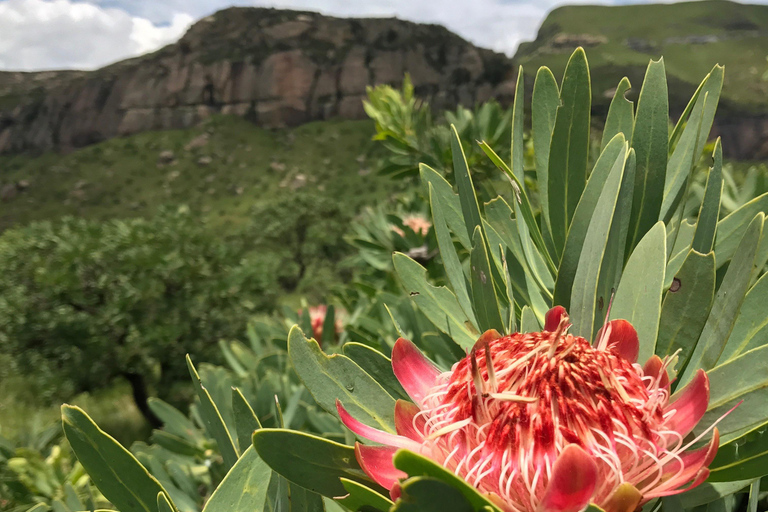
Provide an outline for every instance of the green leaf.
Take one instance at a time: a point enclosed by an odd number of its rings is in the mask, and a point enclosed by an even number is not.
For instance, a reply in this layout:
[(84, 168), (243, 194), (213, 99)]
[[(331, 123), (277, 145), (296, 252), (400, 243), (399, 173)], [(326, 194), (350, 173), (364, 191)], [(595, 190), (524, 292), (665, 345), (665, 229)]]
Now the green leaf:
[(768, 361), (768, 345), (744, 353), (740, 356), (714, 368), (708, 372), (710, 384), (710, 400), (707, 412), (694, 430), (697, 434), (722, 416), (740, 401), (744, 401), (735, 410), (722, 419), (718, 425), (721, 433), (726, 435), (744, 429), (750, 428), (765, 422), (765, 412), (768, 407), (768, 365), (755, 363)]
[(150, 409), (163, 423), (163, 428), (165, 432), (172, 434), (181, 438), (191, 439), (194, 443), (200, 443), (204, 442), (204, 437), (198, 428), (182, 413), (174, 407), (158, 398), (150, 397), (147, 402)]
[(623, 172), (622, 182), (616, 204), (615, 211), (609, 234), (608, 243), (605, 250), (598, 280), (596, 316), (595, 335), (598, 327), (602, 325), (607, 317), (609, 304), (619, 284), (626, 259), (624, 254), (626, 245), (626, 238), (629, 225), (634, 183), (634, 173), (636, 169), (636, 159), (634, 150), (630, 148), (628, 153)]
[(577, 48), (571, 56), (566, 67), (560, 91), (561, 106), (558, 108), (550, 146), (547, 189), (550, 220), (550, 225), (557, 253), (561, 255), (566, 239), (566, 235), (586, 182), (590, 131), (591, 89), (589, 69), (585, 52), (582, 48)]
[(193, 444), (189, 438), (183, 438), (167, 432), (155, 429), (152, 433), (150, 438), (152, 442), (172, 452), (193, 457), (204, 455), (205, 450), (202, 444)]
[(541, 326), (535, 314), (531, 308), (527, 305), (522, 308), (521, 315), (521, 323), (520, 332), (525, 333), (536, 332), (541, 330)]
[(617, 134), (609, 143), (596, 162), (574, 216), (565, 245), (560, 263), (554, 290), (553, 299), (553, 305), (561, 305), (569, 310), (574, 277), (577, 270), (585, 239), (599, 198), (611, 170), (621, 155), (626, 145), (623, 134)]
[(388, 512), (393, 504), (391, 500), (380, 494), (374, 490), (357, 482), (344, 478), (340, 478), (341, 482), (348, 494), (345, 498), (337, 500), (348, 509), (355, 511), (363, 509), (366, 510), (372, 509), (380, 512)]
[(331, 305), (328, 305), (326, 311), (326, 316), (325, 314), (322, 330), (324, 334), (325, 343), (329, 345), (333, 343), (335, 339), (336, 335), (335, 306)]
[(247, 376), (248, 372), (234, 352), (231, 347), (231, 342), (221, 339), (223, 340), (219, 340), (219, 347), (227, 363), (237, 375), (238, 377), (243, 378)]
[(677, 145), (669, 159), (667, 167), (662, 204), (660, 211), (659, 218), (667, 223), (671, 220), (684, 195), (684, 186), (692, 174), (694, 167), (700, 156), (696, 149), (699, 134), (702, 127), (702, 119), (708, 97), (705, 93), (700, 95)]
[(216, 405), (207, 389), (203, 385), (199, 375), (193, 364), (188, 354), (186, 358), (188, 368), (193, 381), (193, 385), (200, 401), (200, 413), (206, 430), (211, 438), (216, 440), (220, 452), (221, 452), (224, 463), (227, 469), (231, 468), (238, 461), (238, 453), (233, 440)]
[(199, 510), (194, 500), (199, 496), (199, 490), (198, 485), (193, 479), (192, 474), (192, 468), (174, 460), (168, 460), (165, 464), (167, 472), (172, 480), (178, 487), (192, 502), (193, 506), (192, 510), (196, 512)]
[[(550, 146), (558, 108), (560, 102), (558, 85), (553, 74), (548, 67), (540, 67), (536, 75), (532, 96), (531, 114), (532, 118), (532, 128), (531, 133), (533, 144), (535, 159), (537, 182), (542, 213), (542, 222), (545, 226), (549, 224), (548, 193), (548, 173)], [(542, 229), (547, 232), (547, 227)]]
[(649, 507), (647, 506), (643, 508), (649, 511), (658, 512), (683, 512), (684, 508), (679, 495), (673, 495), (669, 496), (661, 497), (660, 501), (657, 501), (655, 506)]
[(249, 512), (263, 510), (272, 473), (271, 469), (259, 456), (253, 446), (248, 446), (241, 457), (224, 478), (208, 500), (202, 512)]
[(504, 327), (499, 308), (499, 301), (494, 288), (493, 276), (491, 272), (489, 256), (486, 250), (486, 244), (479, 226), (473, 233), (473, 247), (470, 258), (470, 279), (472, 287), (473, 304), (480, 331), (484, 332), (489, 329), (495, 329), (500, 332), (504, 332)]
[(702, 119), (702, 123), (696, 148), (698, 153), (701, 153), (709, 137), (711, 127), (714, 121), (715, 115), (724, 81), (724, 77), (725, 67), (721, 65), (715, 65), (706, 78), (700, 94), (706, 93), (708, 97)]
[[(555, 274), (555, 265), (550, 255), (543, 239), (534, 215), (530, 202), (526, 193), (522, 182), (513, 174), (511, 170), (492, 149), (487, 143), (481, 142), (480, 147), (497, 167), (504, 172), (511, 179), (515, 193), (515, 201), (518, 206), (516, 209), (516, 220), (524, 221), (518, 229), (520, 236), (527, 240), (529, 236), (539, 249), (539, 258), (543, 260), (552, 274)], [(532, 259), (529, 254), (528, 260)]]
[(639, 243), (628, 260), (616, 293), (610, 317), (614, 319), (622, 318), (628, 320), (637, 330), (640, 346), (638, 361), (645, 361), (654, 354), (661, 311), (666, 255), (666, 234), (664, 224), (658, 221)]
[(677, 255), (682, 254), (686, 256), (691, 247), (696, 228), (695, 224), (690, 223), (688, 219), (684, 219), (678, 228), (676, 224), (667, 224), (667, 240), (668, 258), (672, 259)]
[(232, 404), (235, 428), (240, 449), (242, 451), (251, 444), (252, 435), (254, 431), (261, 428), (261, 424), (251, 406), (238, 388), (232, 388)]
[[(324, 497), (321, 497), (322, 503), (324, 509), (320, 509), (321, 512), (324, 510), (324, 512), (347, 512), (349, 509), (338, 504), (339, 503), (337, 499), (332, 499)], [(372, 509), (371, 512), (376, 512), (374, 511), (378, 509)]]
[(458, 133), (455, 126), (451, 125), (451, 149), (453, 161), (454, 176), (455, 178), (467, 233), (470, 237), (477, 226), (482, 227), (479, 207), (473, 183)]
[(97, 426), (85, 412), (76, 406), (63, 405), (61, 409), (64, 434), (77, 458), (96, 486), (109, 501), (122, 512), (154, 512), (157, 507), (157, 494), (166, 492), (161, 485), (132, 454)]
[(393, 398), (399, 399), (409, 400), (409, 397), (395, 376), (390, 359), (380, 352), (366, 345), (354, 342), (349, 342), (344, 344), (343, 349), (343, 353), (352, 360), (385, 389)]
[(757, 478), (750, 486), (749, 496), (747, 508), (747, 512), (758, 512), (758, 504), (760, 496), (761, 486), (761, 479)]
[(402, 494), (393, 507), (391, 512), (444, 512), (448, 510), (452, 512), (474, 512), (475, 508), (470, 504), (458, 490), (437, 479), (428, 477), (415, 477), (407, 480), (401, 485)]
[(177, 486), (170, 476), (166, 469), (167, 454), (153, 446), (143, 447), (138, 443), (134, 448), (136, 456), (140, 461), (160, 483), (172, 504), (181, 512), (197, 512), (198, 508), (195, 501), (198, 493), (195, 491), (191, 496)]
[(346, 495), (346, 490), (339, 479), (344, 478), (369, 486), (375, 486), (358, 465), (355, 457), (354, 448), (333, 442), (323, 438), (300, 432), (282, 429), (264, 429), (254, 432), (253, 445), (260, 458), (275, 471), (294, 483), (314, 492), (331, 498)]
[(76, 511), (85, 510), (85, 506), (81, 501), (71, 484), (68, 482), (63, 485), (64, 491), (64, 501), (66, 508), (72, 511)]
[(157, 506), (158, 512), (175, 512), (173, 507), (168, 497), (164, 492), (160, 492), (157, 496)]
[(711, 474), (708, 480), (715, 482), (742, 480), (762, 477), (768, 473), (768, 423), (764, 423), (749, 432), (719, 447), (716, 457), (710, 465)]
[(434, 229), (446, 275), (457, 299), (465, 315), (472, 324), (477, 326), (477, 320), (475, 319), (469, 294), (467, 280), (460, 260), (449, 231), (443, 211), (444, 207), (438, 197), (431, 183), (428, 183), (428, 189)]
[(297, 374), (319, 405), (331, 414), (336, 415), (336, 399), (340, 400), (349, 413), (361, 422), (394, 434), (394, 414), (395, 400), (376, 381), (349, 358), (341, 354), (325, 355), (316, 342), (306, 339), (298, 327), (294, 326), (288, 335), (288, 347), (289, 357)]
[(471, 486), (464, 480), (442, 466), (431, 460), (422, 456), (406, 450), (398, 450), (393, 457), (394, 466), (398, 469), (405, 472), (411, 477), (426, 477), (433, 478), (446, 484), (457, 491), (468, 501), (472, 508), (469, 510), (476, 510), (486, 506), (495, 511), (500, 511), (497, 507), (480, 494), (475, 488)]
[(734, 325), (737, 315), (746, 295), (752, 274), (755, 257), (762, 233), (764, 214), (759, 213), (750, 224), (735, 255), (728, 268), (722, 283), (716, 294), (714, 303), (695, 349), (680, 380), (680, 385), (687, 383), (693, 376), (696, 370), (700, 368), (708, 370), (715, 366), (720, 357)]
[(479, 333), (475, 331), (474, 327), (464, 313), (454, 294), (445, 287), (435, 287), (426, 281), (426, 269), (409, 257), (401, 253), (394, 253), (393, 260), (395, 269), (405, 289), (422, 312), (437, 328), (451, 337), (461, 348), (471, 348), (474, 344)]
[(513, 174), (517, 177), (519, 181), (524, 183), (524, 133), (524, 100), (525, 96), (523, 67), (519, 66), (517, 75), (515, 92), (512, 110), (511, 135), (511, 163), (510, 167)]
[(657, 61), (650, 61), (645, 76), (639, 98), (631, 145), (637, 155), (637, 167), (635, 175), (634, 197), (627, 241), (627, 253), (631, 251), (644, 235), (659, 219), (662, 197), (659, 191), (663, 190), (667, 165), (669, 112), (667, 84), (663, 59)]
[[(537, 285), (533, 281), (531, 276), (532, 272), (528, 269), (521, 245), (515, 220), (508, 218), (494, 225), (486, 222), (486, 232), (490, 236), (490, 241), (493, 246), (501, 245), (502, 250), (506, 247), (503, 257), (499, 256), (502, 260), (505, 273), (505, 285), (507, 289), (507, 296), (512, 301), (516, 296), (518, 305), (527, 304), (532, 305), (541, 303), (546, 304)], [(504, 216), (505, 212), (511, 215), (511, 210), (501, 198), (497, 199), (486, 205), (486, 213), (490, 220), (499, 221), (497, 214)], [(514, 313), (514, 306), (508, 310)], [(502, 231), (498, 232), (496, 228)]]
[(613, 166), (595, 207), (591, 222), (588, 227), (575, 276), (573, 285), (569, 312), (573, 324), (572, 333), (591, 339), (594, 333), (599, 309), (598, 301), (602, 298), (604, 308), (607, 298), (598, 296), (602, 287), (600, 279), (603, 265), (608, 263), (606, 253), (611, 251), (611, 233), (614, 228), (615, 215), (625, 175), (624, 171), (628, 153), (626, 143)]
[(288, 483), (289, 493), (290, 512), (324, 512), (324, 507), (323, 498), (318, 494), (312, 492), (300, 486)]
[(619, 83), (616, 89), (608, 111), (601, 142), (601, 153), (617, 133), (623, 133), (626, 140), (632, 140), (632, 133), (634, 121), (634, 103), (625, 97), (626, 92), (632, 87), (628, 78), (624, 77)]
[(682, 506), (687, 510), (712, 502), (724, 496), (734, 494), (750, 484), (752, 482), (748, 481), (724, 482), (706, 482), (699, 486), (689, 491), (679, 495)]
[(698, 86), (688, 103), (686, 107), (678, 119), (669, 137), (669, 145), (670, 149), (674, 149), (680, 138), (684, 129), (687, 125), (690, 117), (691, 112), (699, 97), (703, 88), (706, 83), (709, 76), (709, 74)]
[(723, 159), (722, 154), (722, 145), (719, 137), (716, 142), (713, 156), (714, 160), (713, 167), (710, 169), (706, 184), (704, 196), (697, 220), (695, 233), (692, 244), (692, 248), (698, 252), (706, 254), (713, 249), (714, 241), (719, 215), (722, 189), (723, 185), (722, 172)]
[(45, 512), (49, 510), (50, 510), (50, 508), (47, 504), (43, 503), (39, 503), (26, 510), (26, 512)]
[(707, 320), (714, 299), (715, 287), (715, 257), (713, 252), (705, 255), (690, 250), (681, 268), (674, 277), (672, 286), (666, 294), (662, 305), (656, 354), (663, 358), (681, 349), (680, 361), (686, 361), (690, 356)]
[(766, 304), (768, 304), (768, 274), (764, 274), (748, 292), (742, 305), (730, 336), (723, 350), (720, 360), (724, 362), (734, 358), (749, 350), (765, 345), (768, 340), (768, 315), (766, 315)]
[(718, 268), (731, 260), (738, 246), (741, 241), (749, 223), (755, 216), (758, 212), (768, 212), (768, 192), (750, 201), (718, 222), (715, 244), (715, 251)]
[(424, 164), (420, 164), (420, 174), (422, 183), (426, 190), (427, 196), (429, 195), (429, 185), (432, 186), (435, 199), (440, 205), (445, 218), (446, 223), (451, 232), (455, 235), (463, 247), (467, 249), (471, 247), (470, 235), (467, 231), (464, 221), (460, 199), (454, 192), (450, 183), (435, 170)]

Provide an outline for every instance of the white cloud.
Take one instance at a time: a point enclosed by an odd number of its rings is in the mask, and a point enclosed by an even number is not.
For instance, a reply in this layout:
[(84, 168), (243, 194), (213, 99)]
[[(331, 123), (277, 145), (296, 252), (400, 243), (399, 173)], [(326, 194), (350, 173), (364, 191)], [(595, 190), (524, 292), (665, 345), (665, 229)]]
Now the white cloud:
[[(512, 55), (520, 42), (533, 39), (546, 13), (557, 5), (569, 3), (646, 3), (653, 0), (0, 0), (0, 69), (95, 68), (117, 60), (154, 50), (178, 38), (192, 21), (231, 5), (271, 7), (317, 11), (324, 14), (347, 17), (392, 16), (417, 22), (441, 24), (475, 44)], [(765, 4), (768, 0), (750, 0)]]
[(0, 69), (29, 70), (68, 68), (93, 69), (118, 60), (150, 51), (177, 39), (194, 20), (191, 15), (183, 13), (174, 14), (169, 24), (156, 25), (144, 18), (132, 16), (123, 10), (115, 8), (105, 8), (88, 3), (68, 0), (6, 0), (0, 3)]
[(511, 2), (502, 0), (444, 0), (438, 4), (436, 0), (379, 0), (373, 1), (319, 0), (0, 0), (0, 69), (32, 70), (70, 68), (93, 69), (118, 60), (154, 50), (177, 39), (194, 20), (231, 5), (272, 7), (315, 11), (334, 16), (392, 16), (417, 22), (440, 24), (481, 46), (512, 54), (520, 41), (533, 38), (541, 21), (556, 0), (519, 0)]

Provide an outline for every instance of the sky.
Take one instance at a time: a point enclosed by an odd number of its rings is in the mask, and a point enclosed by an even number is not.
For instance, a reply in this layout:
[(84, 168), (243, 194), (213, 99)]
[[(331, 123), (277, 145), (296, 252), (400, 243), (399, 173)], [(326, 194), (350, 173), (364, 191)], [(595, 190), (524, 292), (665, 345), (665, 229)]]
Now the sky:
[[(441, 24), (477, 45), (512, 55), (520, 42), (533, 39), (547, 12), (558, 5), (569, 3), (589, 3), (618, 4), (644, 2), (648, 0), (326, 0), (0, 0), (0, 70), (95, 69), (113, 62), (152, 51), (178, 39), (194, 21), (223, 8), (234, 5), (274, 7), (318, 11), (325, 14), (347, 17), (396, 17), (412, 21)], [(757, 0), (765, 4), (768, 0)]]

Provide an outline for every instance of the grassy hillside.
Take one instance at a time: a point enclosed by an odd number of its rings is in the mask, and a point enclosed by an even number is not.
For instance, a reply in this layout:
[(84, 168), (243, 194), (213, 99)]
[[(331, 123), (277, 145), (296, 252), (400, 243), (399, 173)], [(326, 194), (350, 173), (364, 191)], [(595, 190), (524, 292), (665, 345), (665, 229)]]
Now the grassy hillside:
[(744, 112), (768, 112), (768, 82), (762, 80), (768, 54), (768, 5), (747, 5), (718, 0), (670, 4), (611, 6), (566, 6), (555, 9), (546, 18), (535, 41), (522, 44), (514, 60), (533, 75), (539, 66), (547, 65), (560, 77), (573, 47), (585, 46), (589, 60), (593, 82), (593, 94), (595, 103), (608, 104), (610, 91), (624, 75), (629, 76), (633, 86), (639, 86), (649, 59), (658, 59), (663, 54), (670, 83), (671, 105), (682, 109), (697, 85), (716, 63), (727, 66), (720, 110), (735, 109)]
[[(222, 236), (258, 221), (251, 211), (281, 196), (289, 197), (294, 191), (312, 193), (333, 199), (347, 218), (364, 206), (383, 200), (394, 191), (396, 183), (372, 172), (376, 157), (373, 121), (333, 121), (310, 123), (295, 129), (272, 131), (261, 129), (238, 117), (215, 117), (195, 129), (146, 133), (108, 141), (65, 155), (51, 153), (39, 156), (0, 156), (0, 230), (37, 220), (53, 220), (68, 214), (98, 219), (152, 215), (160, 206), (184, 204), (204, 213)], [(41, 402), (25, 377), (9, 371), (9, 362), (0, 354), (0, 436), (23, 441), (26, 435), (40, 430), (60, 417), (59, 409)], [(85, 407), (125, 443), (145, 438), (149, 428), (131, 399), (130, 387), (122, 383), (115, 387), (76, 397), (72, 401)], [(315, 289), (326, 290), (340, 278), (322, 267), (317, 276), (310, 276), (309, 293)], [(294, 294), (282, 291), (281, 304), (298, 302)], [(264, 247), (266, 258), (274, 247)]]
[(217, 225), (232, 230), (248, 219), (249, 211), (261, 201), (299, 189), (337, 198), (347, 212), (390, 194), (393, 183), (371, 172), (374, 128), (372, 121), (330, 121), (310, 123), (292, 130), (268, 131), (236, 117), (222, 116), (214, 118), (194, 129), (145, 133), (107, 141), (63, 156), (53, 153), (40, 156), (0, 156), (0, 195), (3, 207), (0, 211), (0, 229), (36, 220), (53, 219), (69, 214), (99, 219), (153, 214), (163, 204), (185, 204), (206, 214)]

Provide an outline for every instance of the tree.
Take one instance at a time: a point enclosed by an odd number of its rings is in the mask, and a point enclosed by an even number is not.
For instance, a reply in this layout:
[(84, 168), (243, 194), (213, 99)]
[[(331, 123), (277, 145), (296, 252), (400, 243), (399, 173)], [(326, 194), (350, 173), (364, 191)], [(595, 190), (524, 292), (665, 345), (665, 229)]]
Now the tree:
[(309, 192), (300, 191), (289, 194), (281, 195), (254, 208), (250, 240), (254, 250), (263, 257), (269, 258), (277, 268), (277, 277), (284, 290), (292, 292), (297, 290), (320, 296), (326, 295), (329, 285), (338, 282), (339, 270), (338, 263), (350, 250), (343, 238), (349, 228), (349, 219), (334, 200)]
[(48, 399), (62, 399), (109, 384), (114, 378), (123, 377), (130, 383), (137, 406), (148, 419), (154, 420), (145, 402), (152, 386), (158, 395), (168, 397), (173, 383), (188, 378), (184, 358), (186, 352), (210, 361), (218, 358), (217, 340), (242, 334), (250, 311), (270, 309), (274, 303), (274, 269), (262, 268), (267, 262), (242, 263), (244, 249), (240, 239), (223, 242), (207, 230), (200, 220), (183, 208), (177, 211), (164, 211), (152, 219), (117, 220), (102, 222), (67, 217), (56, 223), (42, 222), (5, 232), (0, 239), (0, 352), (10, 354), (17, 371), (27, 374)]

